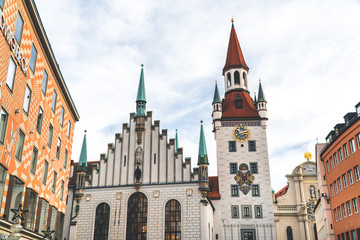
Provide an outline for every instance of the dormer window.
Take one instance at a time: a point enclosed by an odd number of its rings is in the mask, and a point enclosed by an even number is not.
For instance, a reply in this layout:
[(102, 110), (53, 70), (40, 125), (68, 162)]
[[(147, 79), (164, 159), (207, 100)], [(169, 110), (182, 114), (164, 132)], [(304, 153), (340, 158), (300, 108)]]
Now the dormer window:
[(239, 94), (237, 94), (235, 98), (235, 101), (236, 109), (242, 109), (243, 107), (243, 102), (242, 104), (243, 99), (241, 98)]
[(229, 73), (227, 73), (227, 86), (230, 87), (231, 85), (231, 74)]
[(236, 85), (240, 85), (240, 75), (238, 71), (235, 71), (234, 76), (234, 84)]

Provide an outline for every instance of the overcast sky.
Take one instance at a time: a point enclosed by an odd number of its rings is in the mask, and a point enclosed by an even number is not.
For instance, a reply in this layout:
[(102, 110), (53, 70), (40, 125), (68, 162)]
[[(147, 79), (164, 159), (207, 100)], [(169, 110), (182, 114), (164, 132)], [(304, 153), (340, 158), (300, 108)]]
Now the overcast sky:
[(192, 166), (196, 167), (200, 125), (200, 120), (204, 121), (207, 148), (210, 156), (210, 175), (217, 175), (215, 142), (211, 125), (212, 100), (215, 80), (219, 80), (220, 95), (224, 98), (224, 83), (222, 74), (231, 27), (231, 16), (235, 19), (235, 26), (243, 53), (249, 69), (249, 86), (251, 94), (258, 89), (258, 81), (260, 77), (268, 104), (268, 142), (272, 187), (277, 191), (287, 184), (285, 174), (290, 174), (295, 167), (304, 161), (304, 152), (309, 151), (315, 156), (315, 142), (325, 142), (325, 137), (338, 122), (343, 122), (343, 117), (347, 112), (354, 111), (354, 107), (360, 100), (360, 82), (359, 78), (360, 62), (360, 2), (353, 0), (284, 1), (280, 0), (243, 1), (159, 1), (141, 0), (135, 1), (105, 0), (101, 1), (87, 0), (35, 0), (44, 26), (66, 82), (80, 115), (80, 122), (76, 123), (72, 159), (78, 162), (84, 132), (87, 128), (88, 161), (99, 160), (100, 153), (106, 152), (108, 143), (114, 142), (116, 132), (122, 132), (122, 123), (129, 122), (129, 113), (135, 111), (136, 94), (140, 73), (140, 65), (144, 64), (147, 105), (147, 111), (153, 111), (154, 119), (160, 120), (160, 127), (167, 130), (171, 138), (178, 128), (179, 146), (183, 147), (185, 157), (192, 157)]

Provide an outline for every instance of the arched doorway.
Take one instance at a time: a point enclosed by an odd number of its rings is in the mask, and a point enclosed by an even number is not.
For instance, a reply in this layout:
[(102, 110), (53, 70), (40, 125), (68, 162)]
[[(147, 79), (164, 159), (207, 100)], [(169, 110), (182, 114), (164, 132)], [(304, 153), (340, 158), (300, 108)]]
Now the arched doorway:
[(95, 225), (94, 234), (94, 240), (106, 240), (108, 239), (109, 229), (110, 208), (110, 207), (107, 203), (102, 203), (98, 205), (96, 209)]

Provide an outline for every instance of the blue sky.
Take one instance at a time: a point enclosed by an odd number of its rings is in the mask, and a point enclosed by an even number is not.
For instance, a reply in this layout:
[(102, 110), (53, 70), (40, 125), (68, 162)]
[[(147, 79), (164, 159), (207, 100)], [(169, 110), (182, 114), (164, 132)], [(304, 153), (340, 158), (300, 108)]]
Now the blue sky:
[(204, 121), (207, 148), (210, 156), (210, 175), (216, 175), (216, 156), (215, 143), (211, 127), (211, 106), (215, 80), (219, 81), (220, 94), (224, 98), (224, 85), (222, 71), (225, 61), (231, 25), (230, 20), (233, 15), (235, 26), (249, 71), (249, 86), (251, 94), (258, 89), (258, 81), (260, 77), (268, 104), (268, 141), (272, 187), (277, 191), (286, 184), (285, 175), (290, 173), (296, 166), (304, 161), (304, 153), (309, 150), (314, 156), (315, 142), (325, 142), (325, 137), (337, 122), (343, 122), (343, 117), (347, 112), (354, 111), (354, 106), (359, 102), (360, 34), (359, 28), (360, 16), (360, 2), (353, 0), (306, 1), (302, 0), (284, 1), (198, 1), (117, 1), (113, 0), (95, 1), (51, 0), (35, 0), (49, 39), (67, 84), (81, 117), (76, 125), (72, 159), (78, 162), (84, 129), (88, 129), (88, 161), (98, 160), (101, 153), (106, 152), (108, 143), (114, 142), (116, 132), (121, 132), (122, 124), (128, 122), (130, 112), (134, 112), (137, 87), (140, 74), (140, 65), (144, 64), (147, 103), (147, 111), (153, 111), (154, 119), (159, 119), (161, 128), (169, 130), (169, 136), (175, 136), (175, 129), (178, 129), (180, 147), (184, 147), (184, 155), (193, 158), (193, 168), (196, 164), (200, 126), (200, 119)]

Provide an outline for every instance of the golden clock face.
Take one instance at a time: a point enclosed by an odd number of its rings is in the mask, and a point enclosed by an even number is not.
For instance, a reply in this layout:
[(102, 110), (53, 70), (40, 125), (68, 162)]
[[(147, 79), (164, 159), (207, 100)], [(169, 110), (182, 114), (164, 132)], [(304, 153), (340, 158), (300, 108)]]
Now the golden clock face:
[(237, 125), (234, 130), (233, 132), (234, 138), (241, 141), (245, 141), (249, 136), (250, 132), (249, 131), (246, 127), (247, 126), (245, 126), (241, 124), (242, 125)]

